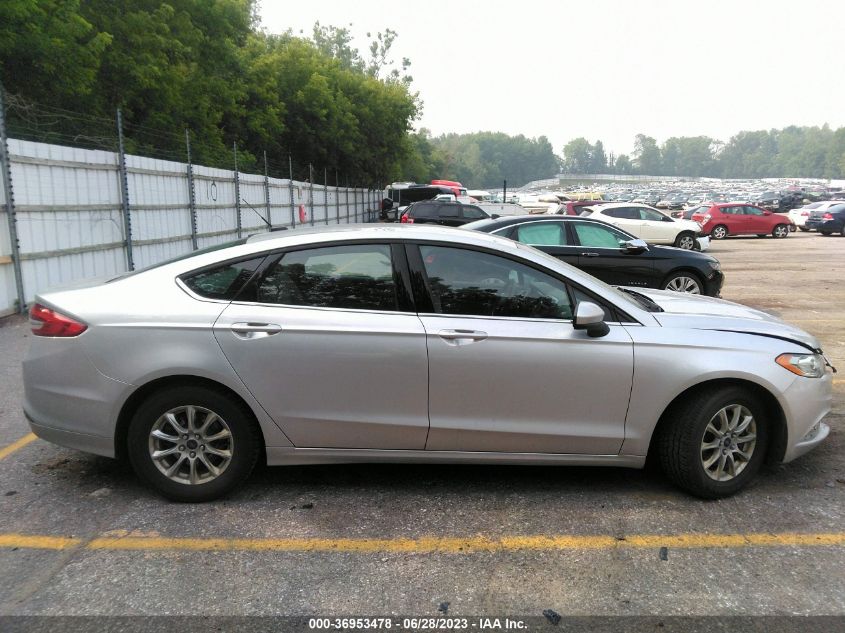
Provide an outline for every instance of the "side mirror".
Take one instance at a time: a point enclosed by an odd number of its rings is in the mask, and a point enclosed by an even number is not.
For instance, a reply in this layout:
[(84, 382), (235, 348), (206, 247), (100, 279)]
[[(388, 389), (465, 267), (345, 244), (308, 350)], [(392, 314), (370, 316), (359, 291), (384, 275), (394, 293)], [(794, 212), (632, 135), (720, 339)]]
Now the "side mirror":
[(582, 301), (577, 304), (573, 326), (577, 330), (586, 330), (589, 337), (601, 337), (607, 335), (610, 331), (609, 327), (604, 321), (604, 310), (596, 304), (588, 301)]
[(648, 245), (644, 240), (640, 239), (633, 239), (635, 240), (630, 240), (624, 243), (623, 250), (627, 253), (635, 254), (644, 252), (648, 251)]
[(499, 214), (495, 214), (495, 213), (491, 215), (492, 220), (493, 219), (497, 219), (501, 217)]

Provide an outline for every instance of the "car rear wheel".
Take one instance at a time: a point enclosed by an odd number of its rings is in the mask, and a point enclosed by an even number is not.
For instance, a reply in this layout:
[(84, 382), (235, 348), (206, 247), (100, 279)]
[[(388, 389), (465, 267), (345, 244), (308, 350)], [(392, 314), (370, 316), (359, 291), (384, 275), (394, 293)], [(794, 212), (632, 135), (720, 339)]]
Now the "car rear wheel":
[(748, 484), (755, 476), (764, 461), (768, 438), (767, 411), (759, 399), (743, 387), (729, 386), (703, 390), (667, 411), (662, 421), (657, 446), (661, 465), (668, 478), (681, 488), (699, 497), (713, 499), (730, 496)]
[(662, 289), (692, 294), (703, 294), (703, 285), (698, 277), (693, 273), (682, 271), (668, 275), (662, 286)]
[(830, 236), (832, 233), (829, 231), (818, 231), (824, 236)]
[(716, 225), (711, 232), (711, 237), (717, 240), (724, 239), (728, 234), (728, 230), (726, 226), (722, 225)]
[(182, 387), (169, 387), (150, 396), (136, 411), (130, 423), (128, 437), (128, 454), (134, 470), (142, 480), (164, 496), (174, 501), (191, 502), (209, 501), (223, 496), (241, 484), (254, 469), (260, 449), (260, 431), (252, 414), (241, 405), (226, 396), (201, 386), (191, 385)]
[(789, 226), (785, 224), (779, 224), (774, 227), (772, 232), (772, 236), (779, 239), (787, 237), (790, 233)]
[(674, 245), (679, 248), (687, 250), (694, 250), (696, 245), (696, 241), (694, 233), (689, 232), (681, 232), (676, 238)]

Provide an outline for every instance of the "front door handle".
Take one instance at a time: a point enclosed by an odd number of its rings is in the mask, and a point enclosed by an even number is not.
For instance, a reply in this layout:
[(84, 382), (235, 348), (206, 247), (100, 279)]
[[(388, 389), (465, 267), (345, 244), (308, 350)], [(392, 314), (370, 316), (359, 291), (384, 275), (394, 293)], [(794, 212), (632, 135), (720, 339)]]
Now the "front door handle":
[(252, 322), (241, 322), (234, 323), (229, 327), (236, 337), (247, 340), (269, 337), (282, 331), (281, 325), (276, 324)]
[(442, 330), (437, 333), (441, 339), (452, 345), (464, 345), (483, 340), (489, 336), (486, 332), (481, 331), (458, 329), (452, 330)]
[(598, 257), (599, 255), (599, 253), (593, 252), (584, 252), (586, 253), (582, 253), (579, 255), (586, 257)]

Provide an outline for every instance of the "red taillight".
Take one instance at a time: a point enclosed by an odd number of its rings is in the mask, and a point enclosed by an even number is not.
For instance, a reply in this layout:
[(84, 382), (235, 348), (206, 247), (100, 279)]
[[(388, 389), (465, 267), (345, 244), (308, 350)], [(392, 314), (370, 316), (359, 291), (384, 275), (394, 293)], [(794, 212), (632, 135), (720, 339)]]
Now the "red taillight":
[(401, 216), (400, 221), (400, 223), (414, 223), (414, 222), (413, 218), (410, 218), (408, 212), (406, 212)]
[(31, 307), (29, 315), (32, 329), (32, 333), (38, 336), (53, 337), (75, 337), (82, 333), (87, 329), (87, 325), (37, 303)]
[(810, 213), (806, 211), (805, 211), (801, 213), (801, 216), (808, 217), (810, 216)]
[(833, 215), (830, 213), (826, 213), (823, 215), (823, 219), (828, 220), (829, 220), (833, 219)]

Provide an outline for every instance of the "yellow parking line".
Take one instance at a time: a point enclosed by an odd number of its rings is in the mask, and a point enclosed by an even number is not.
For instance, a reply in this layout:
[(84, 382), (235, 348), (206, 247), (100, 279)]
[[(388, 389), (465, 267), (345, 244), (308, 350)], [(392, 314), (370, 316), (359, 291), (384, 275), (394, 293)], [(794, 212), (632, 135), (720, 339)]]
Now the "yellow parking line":
[(539, 535), (492, 537), (481, 536), (459, 537), (444, 537), (430, 536), (413, 539), (285, 538), (174, 538), (151, 536), (104, 536), (85, 541), (76, 538), (13, 534), (0, 535), (0, 547), (11, 547), (35, 549), (65, 549), (78, 546), (88, 550), (133, 551), (263, 551), (294, 552), (391, 553), (430, 553), (461, 554), (488, 552), (595, 550), (610, 550), (618, 548), (648, 549), (664, 547), (690, 549), (720, 548), (845, 546), (845, 532), (825, 533), (789, 533), (746, 533), (728, 534), (694, 533), (667, 535), (630, 535), (623, 537), (600, 535)]
[(0, 548), (44, 549), (51, 550), (62, 550), (78, 546), (84, 542), (80, 539), (65, 537), (61, 537), (37, 535), (11, 534), (0, 534)]
[(0, 450), (0, 460), (3, 459), (37, 439), (37, 435), (30, 433)]

